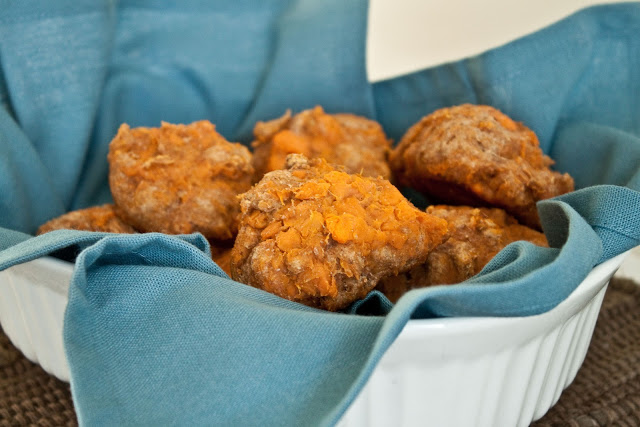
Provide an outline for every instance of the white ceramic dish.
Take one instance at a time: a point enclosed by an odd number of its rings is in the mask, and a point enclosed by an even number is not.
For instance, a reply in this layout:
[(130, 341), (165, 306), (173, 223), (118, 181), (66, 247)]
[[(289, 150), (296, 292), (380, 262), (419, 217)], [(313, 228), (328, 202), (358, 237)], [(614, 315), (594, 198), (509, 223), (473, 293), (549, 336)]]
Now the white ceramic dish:
[[(561, 393), (573, 380), (585, 357), (608, 281), (619, 267), (626, 253), (596, 267), (568, 298), (551, 311), (537, 316), (504, 318), (454, 318), (410, 321), (381, 360), (361, 393), (340, 421), (339, 426), (425, 425), (446, 426), (468, 425), (481, 426), (513, 425), (524, 426), (541, 417), (558, 399)], [(62, 327), (68, 287), (74, 265), (51, 258), (41, 258), (0, 272), (0, 323), (11, 341), (31, 360), (41, 365), (44, 370), (65, 381), (69, 381), (69, 372), (63, 348)]]

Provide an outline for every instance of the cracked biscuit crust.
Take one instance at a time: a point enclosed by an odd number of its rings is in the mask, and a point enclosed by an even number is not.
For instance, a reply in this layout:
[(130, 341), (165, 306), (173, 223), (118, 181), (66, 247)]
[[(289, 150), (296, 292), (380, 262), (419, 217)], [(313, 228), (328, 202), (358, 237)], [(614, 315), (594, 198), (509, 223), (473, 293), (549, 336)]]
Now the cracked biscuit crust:
[(521, 240), (528, 241), (539, 246), (548, 246), (545, 235), (529, 227), (519, 224), (515, 218), (498, 208), (476, 208), (464, 206), (452, 206), (441, 205), (428, 207), (426, 212), (443, 219), (449, 223), (450, 236), (448, 240), (433, 250), (425, 262), (402, 274), (385, 278), (379, 284), (377, 288), (393, 302), (397, 301), (404, 293), (411, 289), (441, 284), (453, 284), (462, 282), (477, 274), (496, 254), (510, 243)]
[(524, 125), (514, 121), (493, 107), (466, 104), (449, 108), (440, 109), (425, 117), (409, 129), (390, 156), (391, 167), (399, 183), (435, 197), (445, 203), (478, 206), (493, 206), (503, 208), (524, 224), (540, 229), (540, 225), (536, 207), (537, 201), (573, 191), (574, 183), (570, 176), (549, 170), (554, 161), (542, 152), (536, 135)]
[(133, 227), (123, 221), (116, 213), (112, 204), (104, 204), (106, 205), (92, 207), (69, 212), (51, 220), (40, 226), (36, 234), (40, 235), (54, 230), (65, 229), (79, 230), (99, 232), (124, 233), (136, 233)]
[(254, 129), (255, 140), (252, 145), (254, 149), (253, 163), (256, 170), (256, 182), (267, 172), (284, 168), (287, 155), (294, 153), (302, 154), (309, 158), (323, 158), (330, 163), (344, 166), (349, 173), (361, 173), (362, 175), (390, 179), (391, 174), (387, 159), (391, 145), (382, 128), (377, 122), (352, 114), (326, 114), (319, 105), (312, 109), (303, 111), (293, 116), (289, 110), (280, 118), (265, 122), (258, 122)]
[(231, 143), (215, 131), (214, 125), (207, 121), (200, 121), (187, 125), (162, 123), (160, 128), (132, 128), (124, 123), (111, 143), (108, 158), (110, 167), (109, 180), (111, 191), (119, 214), (138, 230), (148, 232), (153, 231), (171, 234), (187, 234), (200, 231), (206, 238), (222, 240), (230, 239), (236, 234), (239, 209), (237, 195), (249, 189), (253, 172), (250, 151), (240, 144)]
[(386, 180), (349, 174), (335, 169), (322, 159), (307, 160), (303, 155), (290, 155), (287, 160), (287, 169), (271, 172), (241, 198), (242, 211), (240, 229), (231, 255), (231, 272), (234, 279), (285, 298), (314, 307), (335, 311), (345, 308), (371, 291), (382, 277), (399, 273), (425, 261), (428, 253), (445, 239), (447, 231), (447, 221), (420, 211), (404, 198), (397, 189)]

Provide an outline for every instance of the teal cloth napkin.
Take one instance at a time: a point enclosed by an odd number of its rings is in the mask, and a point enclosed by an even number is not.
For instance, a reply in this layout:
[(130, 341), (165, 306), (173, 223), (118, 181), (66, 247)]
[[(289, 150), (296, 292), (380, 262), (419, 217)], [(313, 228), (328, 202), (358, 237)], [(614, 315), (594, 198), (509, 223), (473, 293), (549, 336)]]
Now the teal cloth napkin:
[[(520, 316), (546, 312), (565, 298), (597, 264), (640, 244), (640, 7), (637, 3), (589, 8), (540, 31), (482, 55), (371, 85), (367, 82), (364, 62), (367, 4), (365, 0), (341, 1), (284, 0), (207, 2), (62, 0), (54, 2), (0, 1), (0, 270), (48, 254), (77, 257), (64, 324), (64, 343), (71, 373), (72, 394), (81, 425), (328, 425), (336, 423), (368, 379), (377, 362), (409, 319), (443, 316)], [(394, 307), (376, 291), (345, 313), (328, 313), (302, 306), (230, 280), (212, 260), (203, 236), (123, 235), (62, 231), (31, 237), (39, 224), (66, 211), (109, 201), (106, 155), (109, 141), (122, 121), (134, 126), (210, 119), (228, 139), (249, 142), (254, 121), (278, 117), (287, 108), (298, 110), (320, 104), (330, 112), (347, 111), (376, 118), (396, 141), (411, 124), (434, 109), (467, 102), (493, 105), (538, 133), (543, 149), (557, 161), (556, 168), (573, 174), (579, 191), (537, 205), (551, 249), (520, 242), (508, 246), (477, 276), (463, 284), (410, 291)]]

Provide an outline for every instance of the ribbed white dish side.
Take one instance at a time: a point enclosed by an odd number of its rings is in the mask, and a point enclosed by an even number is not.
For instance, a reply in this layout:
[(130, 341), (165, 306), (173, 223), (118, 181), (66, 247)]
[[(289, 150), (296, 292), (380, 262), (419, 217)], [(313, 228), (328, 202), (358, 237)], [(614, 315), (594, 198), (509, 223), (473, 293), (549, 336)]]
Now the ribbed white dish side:
[(525, 426), (544, 415), (552, 405), (556, 403), (561, 393), (574, 379), (586, 355), (605, 291), (606, 285), (583, 309), (563, 323), (530, 341), (483, 357), (468, 358), (464, 356), (449, 358), (436, 366), (423, 365), (418, 359), (411, 363), (387, 365), (384, 356), (364, 388), (338, 424), (342, 427), (402, 425), (407, 426), (429, 425), (446, 426), (489, 426), (502, 425)]
[(33, 361), (35, 357), (34, 350), (30, 337), (27, 319), (25, 319), (22, 307), (22, 299), (16, 292), (16, 288), (21, 288), (21, 285), (16, 286), (14, 278), (12, 274), (6, 272), (2, 272), (0, 278), (2, 278), (2, 283), (0, 303), (0, 322), (4, 331), (15, 346), (28, 358)]
[[(606, 284), (599, 293), (588, 303), (586, 307), (558, 328), (557, 338), (553, 341), (555, 345), (548, 363), (540, 365), (541, 369), (540, 376), (543, 380), (538, 392), (539, 399), (533, 400), (536, 404), (533, 413), (525, 413), (525, 404), (517, 425), (527, 426), (531, 421), (541, 418), (558, 400), (563, 390), (571, 384), (583, 362), (586, 355), (606, 289)], [(551, 366), (556, 364), (562, 365), (559, 374), (555, 376), (551, 374)], [(562, 353), (563, 343), (569, 343), (566, 353)], [(531, 393), (536, 393), (532, 388)]]
[[(554, 348), (552, 356), (545, 368), (544, 382), (548, 384), (542, 387), (533, 416), (527, 421), (522, 420), (522, 425), (527, 425), (530, 421), (540, 419), (558, 400), (563, 390), (571, 384), (584, 360), (590, 343), (607, 286), (606, 284), (602, 289), (587, 306), (565, 324), (559, 328), (558, 345)], [(568, 341), (574, 344), (571, 354), (562, 354), (563, 344)], [(556, 366), (561, 366), (560, 371), (556, 372)]]
[(0, 323), (5, 333), (16, 347), (32, 362), (40, 364), (45, 371), (64, 381), (69, 381), (70, 377), (63, 345), (63, 326), (64, 314), (67, 303), (67, 294), (59, 289), (46, 286), (38, 286), (43, 275), (47, 276), (47, 280), (65, 280), (69, 284), (70, 272), (51, 270), (44, 268), (28, 268), (22, 264), (0, 272)]

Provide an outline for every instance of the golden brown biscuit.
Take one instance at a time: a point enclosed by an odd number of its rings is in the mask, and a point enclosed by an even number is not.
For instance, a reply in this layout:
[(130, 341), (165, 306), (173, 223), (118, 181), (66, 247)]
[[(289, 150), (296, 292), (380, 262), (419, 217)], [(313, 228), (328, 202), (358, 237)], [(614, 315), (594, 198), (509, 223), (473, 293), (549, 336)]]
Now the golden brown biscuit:
[(107, 204), (69, 212), (51, 220), (40, 226), (36, 234), (40, 235), (54, 230), (65, 229), (79, 230), (99, 232), (122, 233), (136, 233), (133, 227), (123, 221), (116, 213), (112, 204)]
[(355, 301), (364, 297), (384, 275), (396, 274), (424, 261), (431, 250), (443, 241), (447, 232), (447, 222), (417, 209), (401, 195), (399, 191), (386, 180), (349, 174), (334, 168), (322, 159), (309, 160), (301, 155), (289, 155), (285, 169), (269, 173), (241, 198), (242, 215), (239, 233), (232, 252), (231, 272), (234, 279), (291, 300), (311, 306), (334, 311), (346, 308)]
[(333, 164), (343, 165), (348, 173), (361, 173), (366, 176), (390, 178), (390, 171), (387, 161), (388, 153), (391, 147), (390, 142), (381, 127), (377, 122), (352, 114), (327, 114), (318, 106), (312, 109), (303, 111), (293, 116), (289, 110), (280, 118), (265, 122), (258, 122), (254, 129), (255, 142), (253, 142), (254, 154), (253, 164), (256, 171), (256, 182), (267, 172), (284, 168), (286, 158), (288, 154), (297, 153), (302, 154), (309, 158), (323, 158)]
[(567, 174), (551, 171), (552, 159), (542, 153), (536, 135), (524, 125), (515, 122), (491, 106), (464, 105), (440, 109), (425, 117), (409, 129), (390, 156), (390, 163), (398, 183), (435, 197), (444, 203), (477, 206), (493, 206), (503, 208), (523, 223), (539, 229), (540, 225), (536, 207), (537, 201), (566, 193), (574, 189), (573, 179)]
[(449, 222), (450, 238), (432, 251), (425, 262), (402, 274), (382, 279), (377, 288), (393, 302), (397, 301), (407, 290), (434, 285), (459, 283), (477, 274), (496, 254), (510, 243), (521, 240), (525, 240), (540, 246), (548, 246), (545, 235), (535, 230), (520, 224), (503, 210), (496, 208), (475, 208), (463, 206), (429, 206), (426, 212)]
[(162, 123), (160, 128), (131, 128), (124, 123), (111, 143), (108, 158), (110, 167), (109, 180), (112, 194), (119, 213), (128, 222), (141, 231), (155, 231), (170, 234), (185, 234), (199, 231), (207, 238), (223, 240), (230, 239), (236, 234), (239, 209), (237, 195), (249, 189), (253, 172), (250, 153), (247, 148), (239, 144), (229, 142), (215, 131), (214, 125), (207, 121), (200, 121), (187, 125)]

